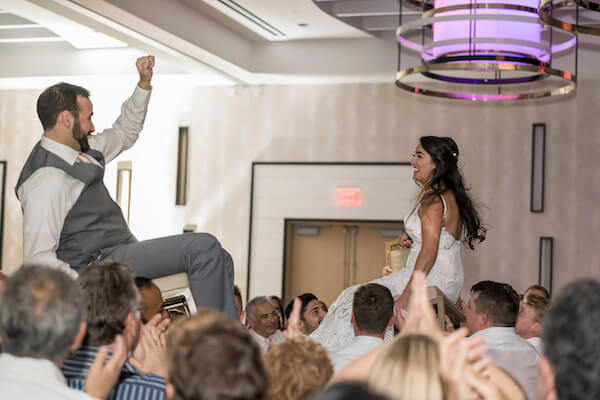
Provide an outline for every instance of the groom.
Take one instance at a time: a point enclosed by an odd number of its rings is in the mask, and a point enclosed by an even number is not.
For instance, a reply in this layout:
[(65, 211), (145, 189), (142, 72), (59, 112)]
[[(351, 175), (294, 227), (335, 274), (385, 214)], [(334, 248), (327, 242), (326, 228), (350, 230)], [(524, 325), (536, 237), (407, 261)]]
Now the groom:
[(120, 115), (111, 128), (92, 136), (95, 128), (92, 122), (93, 108), (88, 90), (68, 83), (59, 83), (46, 89), (38, 98), (37, 110), (44, 132), (42, 138), (34, 147), (21, 172), (16, 188), (24, 216), (24, 264), (34, 263), (48, 265), (65, 271), (75, 278), (79, 270), (93, 262), (108, 258), (131, 265), (139, 276), (154, 278), (184, 272), (188, 274), (191, 290), (197, 305), (218, 309), (235, 318), (236, 312), (233, 300), (233, 265), (231, 257), (221, 246), (217, 239), (206, 233), (184, 234), (138, 242), (130, 231), (119, 207), (111, 198), (103, 182), (105, 165), (134, 144), (143, 126), (151, 91), (154, 62), (154, 56), (145, 56), (136, 61), (139, 81), (131, 97), (123, 103)]

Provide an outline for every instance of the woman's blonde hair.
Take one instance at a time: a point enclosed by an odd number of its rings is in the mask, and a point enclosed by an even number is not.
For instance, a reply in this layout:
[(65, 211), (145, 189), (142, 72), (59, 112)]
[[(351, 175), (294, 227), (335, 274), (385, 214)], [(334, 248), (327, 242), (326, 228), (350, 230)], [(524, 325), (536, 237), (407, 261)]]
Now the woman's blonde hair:
[(445, 397), (439, 370), (439, 352), (437, 342), (428, 336), (420, 334), (409, 334), (411, 335), (400, 336), (386, 346), (376, 360), (369, 374), (368, 383), (372, 389), (386, 395), (393, 400), (410, 400), (414, 399), (431, 400), (441, 400)]

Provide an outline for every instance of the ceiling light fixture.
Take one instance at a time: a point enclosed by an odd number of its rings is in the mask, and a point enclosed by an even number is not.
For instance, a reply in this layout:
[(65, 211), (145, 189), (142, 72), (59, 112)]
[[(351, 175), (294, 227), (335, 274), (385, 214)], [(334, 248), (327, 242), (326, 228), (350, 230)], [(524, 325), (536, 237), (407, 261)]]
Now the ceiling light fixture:
[[(492, 2), (481, 0), (409, 0), (411, 4), (417, 4), (423, 11), (420, 19), (402, 24), (402, 14), (403, 0), (400, 0), (400, 20), (396, 35), (399, 43), (398, 66), (396, 85), (405, 90), (421, 95), (478, 101), (496, 101), (541, 98), (571, 93), (576, 88), (577, 76), (577, 38), (576, 33), (544, 26), (538, 18), (537, 0), (499, 0)], [(419, 54), (420, 65), (401, 67), (407, 58), (404, 51), (408, 49)], [(559, 54), (575, 57), (554, 57)]]
[[(576, 32), (589, 35), (600, 36), (600, 3), (590, 0), (540, 0), (539, 15), (543, 22), (549, 25), (572, 32)], [(579, 13), (585, 14), (586, 20), (586, 24), (580, 23), (584, 16)]]

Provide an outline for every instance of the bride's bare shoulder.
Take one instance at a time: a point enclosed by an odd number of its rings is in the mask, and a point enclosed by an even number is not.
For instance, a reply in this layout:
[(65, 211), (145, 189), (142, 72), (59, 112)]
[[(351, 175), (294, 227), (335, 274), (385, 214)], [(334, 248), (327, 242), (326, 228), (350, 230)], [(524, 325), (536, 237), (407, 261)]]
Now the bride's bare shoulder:
[(425, 193), (420, 200), (420, 203), (419, 203), (421, 210), (429, 209), (430, 207), (437, 208), (443, 208), (442, 202), (440, 196), (432, 192), (428, 192), (430, 193)]

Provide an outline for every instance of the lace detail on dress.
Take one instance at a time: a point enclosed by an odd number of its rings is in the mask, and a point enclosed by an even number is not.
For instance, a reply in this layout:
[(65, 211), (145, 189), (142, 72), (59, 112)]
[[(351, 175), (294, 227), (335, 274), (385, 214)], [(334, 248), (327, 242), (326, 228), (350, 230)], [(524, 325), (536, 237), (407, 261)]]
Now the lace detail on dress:
[[(344, 290), (329, 308), (327, 315), (316, 330), (309, 337), (323, 345), (329, 352), (333, 352), (337, 351), (352, 341), (355, 336), (351, 323), (352, 307), (352, 302), (355, 291), (362, 285), (354, 285)], [(376, 279), (371, 283), (377, 283), (387, 287), (391, 292), (393, 297), (399, 296), (403, 292), (412, 272), (412, 268), (404, 268), (402, 271)], [(384, 341), (392, 340), (393, 335), (393, 327), (387, 330)]]
[[(335, 352), (352, 341), (355, 337), (351, 322), (353, 293), (362, 285), (354, 285), (344, 290), (330, 307), (326, 316), (316, 330), (310, 334), (310, 338), (321, 344), (330, 352)], [(427, 276), (426, 281), (428, 286), (436, 286), (453, 302), (457, 301), (461, 291), (464, 278), (460, 250), (460, 242), (453, 238), (443, 226), (441, 233), (436, 262)], [(422, 239), (421, 230), (421, 222), (416, 208), (404, 220), (406, 231), (413, 241), (406, 267), (398, 272), (373, 280), (372, 283), (377, 283), (387, 287), (391, 291), (393, 298), (401, 295), (411, 277), (417, 257), (420, 252)], [(393, 336), (393, 327), (386, 331), (384, 341), (390, 341)], [(446, 213), (446, 206), (444, 200), (444, 217)]]

